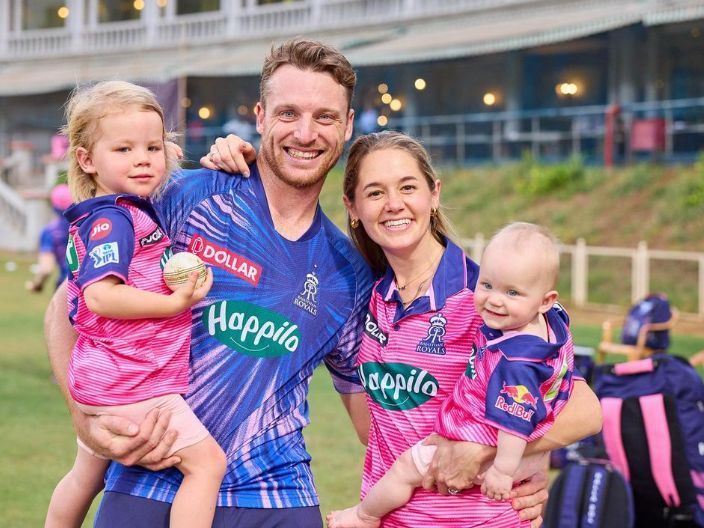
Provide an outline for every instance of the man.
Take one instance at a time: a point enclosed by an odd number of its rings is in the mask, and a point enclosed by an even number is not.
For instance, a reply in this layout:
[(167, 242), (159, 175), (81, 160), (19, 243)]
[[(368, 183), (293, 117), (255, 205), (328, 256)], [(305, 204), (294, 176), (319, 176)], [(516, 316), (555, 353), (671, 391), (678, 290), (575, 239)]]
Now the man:
[[(261, 137), (261, 154), (246, 179), (200, 169), (175, 178), (157, 205), (177, 250), (198, 253), (214, 270), (214, 285), (205, 301), (193, 310), (192, 373), (188, 402), (226, 452), (229, 466), (221, 491), (214, 527), (320, 527), (322, 523), (301, 430), (308, 423), (307, 398), (308, 381), (315, 367), (324, 361), (361, 440), (365, 443), (369, 422), (364, 395), (354, 366), (372, 281), (371, 273), (346, 237), (322, 214), (317, 201), (326, 175), (339, 158), (345, 142), (351, 137), (354, 113), (350, 106), (356, 76), (345, 57), (332, 48), (306, 40), (293, 40), (274, 48), (263, 66), (256, 125)], [(96, 522), (97, 527), (138, 527), (168, 526), (169, 506), (179, 482), (179, 472), (169, 468), (178, 457), (161, 460), (172, 439), (167, 416), (150, 415), (139, 427), (109, 416), (89, 420), (70, 406), (79, 436), (98, 452), (127, 465), (139, 464), (159, 472), (113, 464), (107, 474), (106, 491)], [(51, 363), (63, 388), (73, 334), (65, 319), (65, 300), (57, 296), (48, 310), (46, 330)], [(543, 482), (528, 487), (522, 505), (534, 506), (528, 513), (536, 518), (545, 495)]]

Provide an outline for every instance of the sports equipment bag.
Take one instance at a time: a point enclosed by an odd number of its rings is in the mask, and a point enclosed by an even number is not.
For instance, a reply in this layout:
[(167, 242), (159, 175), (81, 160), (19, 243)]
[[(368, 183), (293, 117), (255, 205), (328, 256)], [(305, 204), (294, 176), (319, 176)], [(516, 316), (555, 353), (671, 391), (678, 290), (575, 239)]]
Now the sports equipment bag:
[(545, 513), (544, 524), (545, 528), (632, 528), (634, 524), (634, 514), (631, 490), (621, 474), (604, 461), (591, 460), (568, 464), (558, 476), (551, 487)]
[(684, 359), (662, 353), (643, 360), (596, 367), (594, 389), (601, 401), (604, 421), (602, 434), (607, 453), (614, 467), (622, 473), (632, 487), (637, 526), (646, 528), (704, 526), (704, 384), (695, 369)]

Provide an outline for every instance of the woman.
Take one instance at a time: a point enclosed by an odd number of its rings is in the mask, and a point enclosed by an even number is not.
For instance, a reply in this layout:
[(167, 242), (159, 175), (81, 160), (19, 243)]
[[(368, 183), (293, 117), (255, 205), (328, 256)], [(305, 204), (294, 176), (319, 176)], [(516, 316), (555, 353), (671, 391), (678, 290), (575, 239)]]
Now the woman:
[[(358, 361), (361, 380), (367, 393), (371, 422), (362, 485), (362, 495), (386, 472), (401, 453), (431, 433), (440, 406), (466, 368), (475, 333), (481, 321), (474, 308), (473, 294), (478, 268), (448, 236), (448, 224), (440, 209), (440, 182), (436, 177), (427, 152), (417, 141), (401, 133), (389, 131), (361, 136), (352, 145), (345, 170), (343, 199), (349, 214), (348, 226), (352, 240), (380, 278), (374, 287)], [(437, 452), (424, 483), (428, 490), (418, 490), (408, 504), (384, 518), (383, 527), (466, 526), (475, 504), (472, 492), (460, 493), (471, 485), (480, 468), (493, 458), (493, 448), (465, 442), (452, 442), (436, 437)], [(598, 403), (584, 382), (577, 382), (569, 403), (550, 432), (529, 447), (528, 452), (544, 452), (594, 433), (600, 428)], [(249, 152), (249, 147), (232, 140), (226, 148), (228, 153)], [(532, 464), (525, 467), (525, 477), (539, 472), (540, 463), (533, 456)], [(222, 157), (217, 148), (212, 154), (218, 162)], [(437, 479), (439, 493), (433, 488)]]

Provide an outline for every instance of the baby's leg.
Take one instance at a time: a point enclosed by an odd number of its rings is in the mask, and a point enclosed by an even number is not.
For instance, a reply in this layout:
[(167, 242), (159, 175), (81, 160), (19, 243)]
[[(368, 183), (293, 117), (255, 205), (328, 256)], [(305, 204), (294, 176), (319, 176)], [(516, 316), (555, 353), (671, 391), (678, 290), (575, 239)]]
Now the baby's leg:
[(79, 446), (73, 467), (62, 479), (57, 485), (52, 495), (47, 514), (45, 528), (80, 528), (93, 500), (104, 486), (104, 474), (110, 461), (92, 455), (83, 448)]
[(327, 517), (329, 528), (375, 528), (379, 526), (382, 517), (392, 511), (406, 504), (412, 496), (416, 488), (420, 487), (422, 480), (422, 475), (413, 458), (412, 448), (405, 451), (394, 463), (387, 473), (374, 485), (361, 503), (356, 506), (340, 511), (331, 512)]
[(173, 503), (170, 516), (170, 528), (210, 528), (214, 516), (219, 489), (226, 470), (226, 458), (224, 453), (213, 437), (209, 436), (194, 444), (179, 450), (175, 454), (181, 458), (181, 462), (176, 467), (183, 473), (184, 477)]

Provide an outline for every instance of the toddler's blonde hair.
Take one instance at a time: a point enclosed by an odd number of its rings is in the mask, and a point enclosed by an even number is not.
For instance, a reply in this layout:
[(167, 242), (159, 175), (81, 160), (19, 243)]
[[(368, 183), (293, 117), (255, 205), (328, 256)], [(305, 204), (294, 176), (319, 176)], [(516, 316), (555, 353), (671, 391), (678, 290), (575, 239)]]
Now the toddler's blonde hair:
[[(161, 117), (164, 141), (169, 140), (169, 135), (163, 126), (164, 114), (161, 106), (153, 93), (149, 89), (124, 81), (103, 81), (91, 86), (78, 88), (73, 91), (66, 105), (66, 125), (62, 130), (69, 138), (68, 158), (69, 162), (68, 175), (68, 183), (72, 197), (76, 203), (95, 196), (97, 186), (95, 180), (95, 176), (84, 172), (79, 163), (76, 154), (77, 149), (82, 147), (91, 153), (98, 138), (98, 126), (101, 119), (112, 113), (123, 111), (132, 105), (142, 111), (154, 111)], [(171, 174), (178, 166), (178, 160), (165, 147), (164, 152), (166, 160), (166, 172), (162, 182), (153, 194), (159, 193)]]

